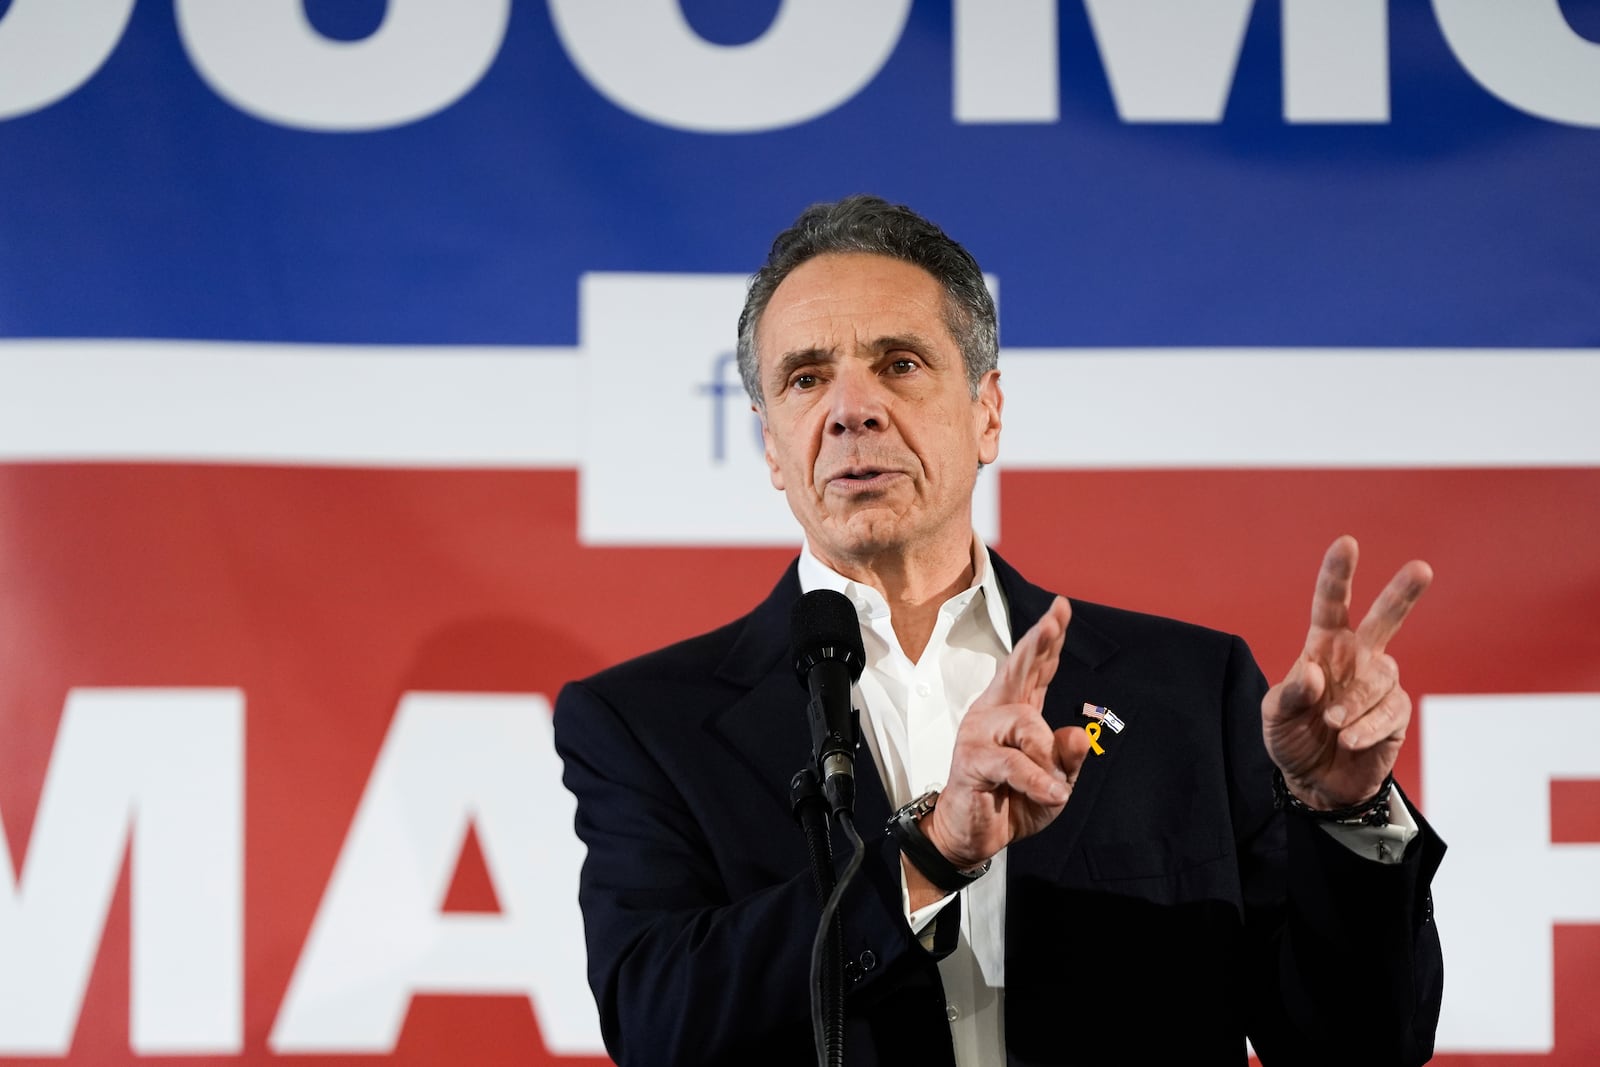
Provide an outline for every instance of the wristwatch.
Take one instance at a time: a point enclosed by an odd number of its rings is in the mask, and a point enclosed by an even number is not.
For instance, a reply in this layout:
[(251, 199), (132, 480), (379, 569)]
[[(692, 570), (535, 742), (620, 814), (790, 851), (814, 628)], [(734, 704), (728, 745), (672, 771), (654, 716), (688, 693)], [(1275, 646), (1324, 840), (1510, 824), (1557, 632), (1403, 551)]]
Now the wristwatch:
[(1395, 785), (1393, 774), (1388, 774), (1372, 797), (1346, 807), (1327, 810), (1312, 808), (1290, 792), (1281, 770), (1275, 767), (1273, 774), (1274, 808), (1295, 812), (1313, 821), (1327, 824), (1351, 826), (1387, 827), (1390, 821), (1391, 793)]
[(901, 851), (928, 880), (944, 892), (956, 892), (970, 885), (990, 869), (992, 860), (985, 860), (980, 866), (964, 870), (956, 866), (929, 840), (920, 827), (920, 820), (934, 810), (940, 795), (939, 790), (930, 790), (898, 809), (886, 824), (886, 834), (895, 839)]

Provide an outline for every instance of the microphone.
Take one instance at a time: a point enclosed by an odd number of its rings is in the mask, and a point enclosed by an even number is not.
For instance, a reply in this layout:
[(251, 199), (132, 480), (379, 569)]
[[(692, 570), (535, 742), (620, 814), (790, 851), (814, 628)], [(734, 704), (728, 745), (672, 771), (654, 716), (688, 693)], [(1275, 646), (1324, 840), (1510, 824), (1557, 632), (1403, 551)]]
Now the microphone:
[(835, 813), (854, 809), (854, 755), (858, 734), (858, 718), (851, 701), (851, 686), (859, 677), (865, 665), (865, 652), (856, 610), (847, 597), (837, 591), (821, 589), (805, 593), (795, 603), (791, 618), (791, 651), (797, 678), (811, 696), (806, 709), (812, 737), (814, 755), (823, 784), (823, 793)]

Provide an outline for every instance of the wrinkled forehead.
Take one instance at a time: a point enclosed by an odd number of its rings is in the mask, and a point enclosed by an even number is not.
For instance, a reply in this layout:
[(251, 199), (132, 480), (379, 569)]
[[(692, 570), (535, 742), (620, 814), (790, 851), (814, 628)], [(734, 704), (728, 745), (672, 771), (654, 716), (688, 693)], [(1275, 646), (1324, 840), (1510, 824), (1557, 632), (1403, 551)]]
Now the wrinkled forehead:
[(757, 357), (763, 368), (800, 350), (831, 351), (843, 348), (876, 347), (886, 338), (919, 337), (933, 344), (957, 346), (950, 330), (948, 297), (940, 283), (923, 268), (891, 257), (862, 253), (831, 253), (814, 257), (792, 271), (775, 290), (756, 326), (755, 336)]

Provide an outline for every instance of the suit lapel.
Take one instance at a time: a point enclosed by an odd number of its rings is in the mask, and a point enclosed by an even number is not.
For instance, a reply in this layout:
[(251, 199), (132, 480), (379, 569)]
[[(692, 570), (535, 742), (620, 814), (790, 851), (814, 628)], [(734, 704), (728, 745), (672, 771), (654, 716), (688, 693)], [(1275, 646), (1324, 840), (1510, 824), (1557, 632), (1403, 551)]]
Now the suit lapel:
[[(1008, 877), (1013, 879), (1033, 875), (1054, 878), (1070, 859), (1078, 839), (1090, 819), (1105, 780), (1113, 773), (1129, 736), (1104, 729), (1099, 740), (1103, 754), (1089, 753), (1063, 813), (1046, 830), (1013, 846), (1008, 852)], [(1047, 691), (1042, 714), (1051, 729), (1086, 725), (1090, 720), (1083, 715), (1083, 704), (1104, 705), (1116, 699), (1106, 691), (1106, 679), (1098, 669), (1118, 652), (1116, 643), (1086, 620), (1075, 615), (1069, 624), (1059, 668)], [(998, 581), (1007, 598), (1014, 644), (1046, 612), (1055, 595), (1028, 582), (991, 550)], [(1126, 725), (1136, 717), (1135, 709), (1113, 708)]]
[[(738, 700), (709, 714), (705, 729), (756, 777), (767, 799), (791, 814), (790, 780), (812, 760), (811, 739), (805, 714), (806, 694), (799, 685), (789, 660), (789, 620), (793, 605), (801, 594), (796, 565), (791, 564), (770, 595), (744, 620), (744, 626), (715, 674), (717, 680), (747, 690)], [(858, 743), (856, 765), (856, 821), (865, 836), (886, 823), (890, 812), (881, 777), (868, 747)]]
[[(790, 813), (789, 783), (796, 772), (811, 762), (811, 744), (804, 713), (805, 700), (788, 661), (788, 617), (801, 589), (793, 563), (770, 594), (748, 617), (716, 674), (716, 680), (746, 690), (737, 700), (709, 713), (705, 730), (755, 777), (767, 802)], [(1048, 829), (1011, 849), (1010, 877), (1031, 874), (1052, 876), (1067, 862), (1105, 782), (1130, 738), (1106, 731), (1099, 738), (1104, 755), (1089, 754), (1066, 810)], [(1116, 643), (1084, 619), (1076, 617), (1070, 622), (1058, 673), (1047, 691), (1043, 713), (1051, 728), (1086, 725), (1082, 707), (1112, 702), (1098, 668), (1117, 653)], [(1055, 595), (1028, 582), (992, 550), (991, 560), (1007, 603), (1014, 643), (1045, 613)], [(857, 824), (869, 833), (886, 822), (890, 811), (881, 776), (867, 745), (857, 746)], [(1117, 714), (1129, 725), (1136, 719), (1137, 709), (1116, 707)]]

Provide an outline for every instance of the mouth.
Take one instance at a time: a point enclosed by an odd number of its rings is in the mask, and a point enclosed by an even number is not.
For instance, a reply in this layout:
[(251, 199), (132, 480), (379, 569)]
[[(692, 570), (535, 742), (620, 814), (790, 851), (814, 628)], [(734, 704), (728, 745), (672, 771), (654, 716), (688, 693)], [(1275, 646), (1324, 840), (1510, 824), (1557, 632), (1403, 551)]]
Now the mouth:
[(828, 484), (849, 491), (880, 488), (899, 475), (897, 471), (862, 466), (846, 468), (834, 473), (828, 480)]

